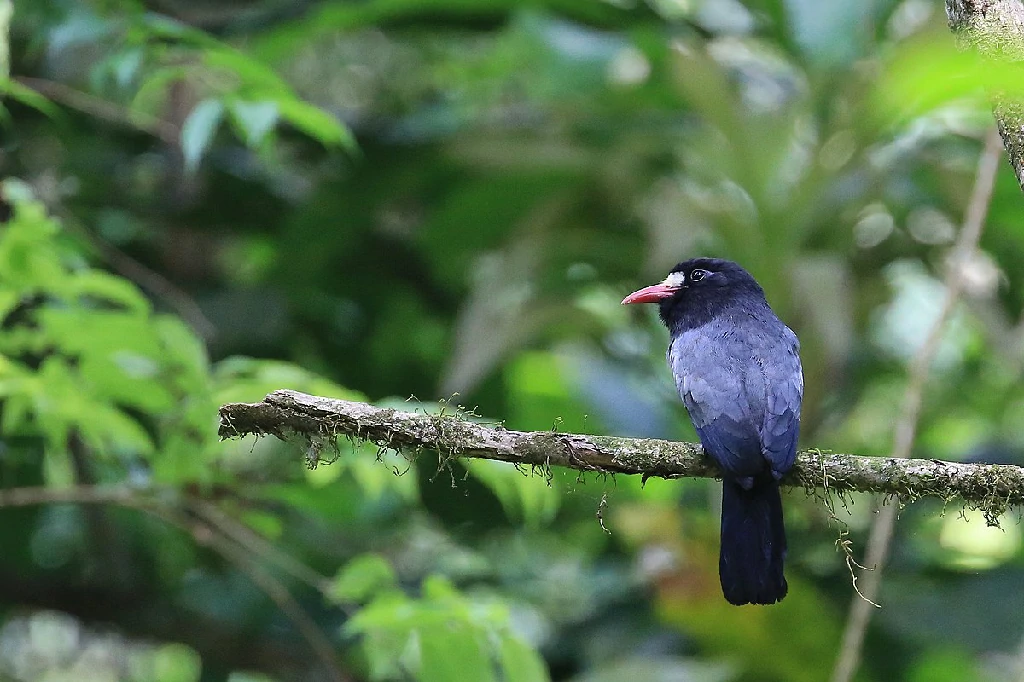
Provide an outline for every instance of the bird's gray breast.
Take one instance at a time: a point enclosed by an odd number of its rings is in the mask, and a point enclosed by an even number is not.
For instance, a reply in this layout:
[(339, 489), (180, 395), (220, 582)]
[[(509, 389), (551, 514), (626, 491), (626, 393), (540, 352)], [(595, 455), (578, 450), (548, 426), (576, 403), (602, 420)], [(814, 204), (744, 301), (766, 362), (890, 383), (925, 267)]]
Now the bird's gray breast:
[(767, 387), (763, 364), (748, 335), (733, 327), (713, 322), (678, 334), (668, 349), (668, 361), (674, 376), (678, 393), (686, 406), (695, 425), (699, 428), (723, 417), (755, 426), (763, 421), (765, 405), (767, 401)]

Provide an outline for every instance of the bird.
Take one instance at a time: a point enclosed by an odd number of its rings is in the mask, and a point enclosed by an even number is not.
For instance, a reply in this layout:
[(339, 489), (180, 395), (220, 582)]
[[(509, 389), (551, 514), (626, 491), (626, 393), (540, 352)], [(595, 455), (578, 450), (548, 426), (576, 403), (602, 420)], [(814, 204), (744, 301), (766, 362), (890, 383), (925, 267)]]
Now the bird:
[(794, 464), (800, 427), (803, 381), (798, 338), (771, 310), (761, 286), (743, 267), (731, 261), (714, 258), (694, 258), (677, 264), (662, 282), (630, 293), (621, 304), (658, 303), (660, 318), (671, 334), (666, 357), (680, 397), (695, 428), (704, 452), (717, 463), (723, 478), (719, 574), (725, 600), (733, 604), (772, 604), (782, 600), (789, 590), (783, 569), (787, 548), (779, 481)]

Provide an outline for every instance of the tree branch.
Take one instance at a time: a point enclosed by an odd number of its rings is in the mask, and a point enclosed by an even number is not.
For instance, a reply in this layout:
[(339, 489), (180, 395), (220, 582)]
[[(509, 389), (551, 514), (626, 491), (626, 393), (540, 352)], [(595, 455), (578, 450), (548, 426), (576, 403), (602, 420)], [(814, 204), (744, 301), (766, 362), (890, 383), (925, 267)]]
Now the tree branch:
[[(982, 58), (1009, 64), (1024, 65), (1024, 4), (1019, 0), (946, 0), (946, 9), (949, 26), (962, 48), (976, 50)], [(994, 114), (1000, 135), (1021, 188), (1024, 189), (1024, 103), (1018, 97), (1001, 92), (991, 92)]]
[[(462, 414), (431, 414), (376, 407), (363, 403), (314, 396), (287, 390), (271, 392), (260, 404), (232, 403), (221, 406), (219, 433), (222, 438), (273, 435), (283, 440), (298, 436), (309, 443), (311, 455), (316, 455), (340, 436), (371, 442), (380, 447), (395, 449), (412, 458), (423, 450), (437, 451), (442, 458), (473, 458), (498, 460), (525, 466), (559, 466), (585, 471), (664, 477), (719, 477), (719, 471), (697, 443), (546, 432), (521, 432), (471, 421)], [(935, 460), (880, 458), (806, 450), (799, 453), (794, 467), (783, 480), (784, 485), (809, 489), (822, 488), (839, 493), (855, 491), (879, 493), (911, 500), (926, 496), (964, 500), (970, 507), (984, 510), (991, 524), (1010, 506), (1024, 505), (1024, 468), (1006, 465), (965, 464)]]
[(180, 132), (175, 124), (150, 115), (130, 112), (116, 103), (110, 102), (62, 83), (34, 77), (20, 76), (15, 79), (19, 83), (45, 97), (100, 120), (138, 130), (158, 138), (171, 147), (175, 147), (180, 144)]

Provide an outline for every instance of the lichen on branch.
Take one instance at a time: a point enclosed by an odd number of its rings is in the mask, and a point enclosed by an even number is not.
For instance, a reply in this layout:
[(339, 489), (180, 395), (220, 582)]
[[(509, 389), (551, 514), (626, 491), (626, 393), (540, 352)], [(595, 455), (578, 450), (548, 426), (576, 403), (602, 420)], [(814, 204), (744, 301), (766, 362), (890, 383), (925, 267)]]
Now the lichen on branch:
[[(364, 403), (315, 396), (279, 389), (258, 403), (232, 403), (221, 406), (219, 433), (222, 438), (270, 435), (285, 439), (299, 435), (314, 444), (345, 437), (371, 442), (413, 457), (426, 450), (439, 452), (442, 457), (491, 459), (527, 466), (559, 466), (584, 471), (663, 477), (720, 477), (720, 473), (698, 444), (660, 440), (545, 432), (520, 432), (473, 421), (460, 414), (432, 414), (377, 407)], [(1010, 465), (968, 464), (935, 460), (872, 457), (805, 450), (799, 453), (795, 465), (782, 481), (784, 485), (842, 493), (858, 491), (895, 496), (907, 502), (927, 495), (949, 500), (960, 498), (971, 508), (982, 509), (991, 524), (1011, 506), (1024, 505), (1024, 468)]]

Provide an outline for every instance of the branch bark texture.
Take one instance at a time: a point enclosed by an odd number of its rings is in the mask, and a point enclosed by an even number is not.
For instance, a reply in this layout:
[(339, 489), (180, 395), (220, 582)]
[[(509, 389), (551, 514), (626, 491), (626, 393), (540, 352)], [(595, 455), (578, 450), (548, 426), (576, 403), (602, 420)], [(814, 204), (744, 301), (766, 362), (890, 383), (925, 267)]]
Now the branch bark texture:
[[(949, 25), (961, 48), (975, 50), (985, 59), (1021, 66), (1021, 78), (1024, 79), (1024, 3), (1020, 0), (945, 0)], [(1002, 92), (991, 92), (994, 114), (1003, 143), (1021, 188), (1024, 189), (1024, 103), (1019, 96), (1012, 96)]]
[[(219, 433), (222, 438), (273, 435), (284, 440), (297, 437), (307, 440), (314, 452), (332, 445), (336, 437), (347, 437), (398, 450), (411, 458), (423, 450), (436, 451), (444, 458), (477, 458), (504, 461), (524, 466), (561, 466), (583, 471), (664, 477), (719, 477), (719, 471), (697, 443), (546, 432), (522, 432), (472, 421), (461, 414), (432, 414), (377, 407), (363, 403), (314, 396), (287, 390), (271, 392), (260, 404), (234, 403), (221, 406)], [(1018, 466), (956, 463), (937, 460), (883, 458), (805, 450), (798, 454), (796, 464), (783, 480), (784, 485), (809, 489), (821, 488), (840, 493), (856, 491), (892, 495), (908, 501), (929, 495), (948, 500), (960, 498), (973, 508), (984, 510), (991, 524), (1011, 506), (1024, 505), (1024, 468)]]

